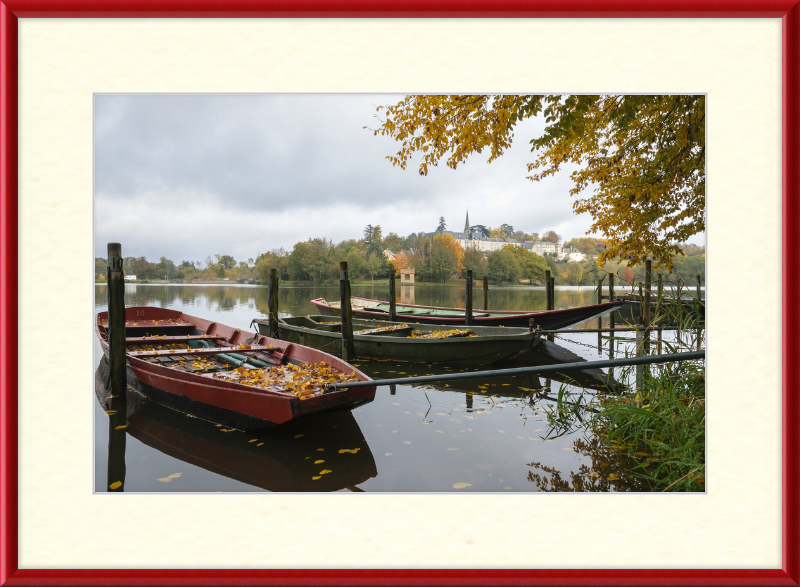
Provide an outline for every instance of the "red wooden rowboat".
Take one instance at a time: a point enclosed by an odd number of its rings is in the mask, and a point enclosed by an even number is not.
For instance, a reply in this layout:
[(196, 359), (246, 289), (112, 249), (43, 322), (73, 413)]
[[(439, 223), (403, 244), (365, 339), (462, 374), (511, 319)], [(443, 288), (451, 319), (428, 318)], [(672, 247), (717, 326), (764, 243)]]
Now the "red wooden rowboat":
[[(342, 360), (319, 350), (270, 338), (185, 314), (175, 310), (153, 307), (128, 307), (126, 313), (127, 381), (133, 390), (158, 403), (188, 414), (242, 430), (256, 429), (311, 414), (333, 409), (349, 409), (374, 400), (376, 387), (328, 392), (295, 389), (295, 393), (275, 385), (269, 387), (246, 385), (236, 381), (252, 374), (254, 366), (262, 366), (262, 372), (272, 366), (300, 370), (313, 363), (337, 370), (343, 376), (352, 376), (361, 381), (371, 381), (369, 377)], [(96, 318), (96, 330), (105, 355), (109, 356), (108, 333), (108, 312), (99, 312)], [(296, 393), (309, 394), (300, 398)], [(179, 346), (200, 348), (174, 348)]]
[[(569, 328), (599, 317), (618, 309), (623, 302), (610, 302), (573, 308), (544, 311), (517, 311), (473, 310), (473, 326), (519, 326), (528, 327), (531, 319), (544, 330), (553, 330)], [(396, 303), (396, 321), (425, 324), (438, 324), (465, 325), (465, 308), (448, 308)], [(356, 297), (351, 297), (352, 315), (358, 318), (389, 320), (389, 302)], [(320, 314), (340, 316), (340, 301), (331, 302), (319, 298), (310, 301), (318, 308)]]

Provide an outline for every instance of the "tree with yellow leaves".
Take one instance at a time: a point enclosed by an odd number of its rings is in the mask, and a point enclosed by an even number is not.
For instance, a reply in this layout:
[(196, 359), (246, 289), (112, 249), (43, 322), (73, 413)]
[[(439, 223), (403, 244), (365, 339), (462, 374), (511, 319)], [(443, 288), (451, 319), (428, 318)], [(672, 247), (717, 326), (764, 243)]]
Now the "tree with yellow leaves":
[(577, 213), (587, 212), (593, 217), (592, 232), (603, 233), (608, 245), (598, 262), (618, 257), (627, 258), (632, 265), (650, 256), (671, 269), (673, 256), (683, 254), (677, 244), (704, 230), (705, 192), (705, 100), (703, 95), (545, 95), (411, 95), (394, 105), (377, 107), (384, 116), (375, 134), (389, 136), (401, 143), (400, 151), (386, 159), (405, 169), (415, 151), (423, 155), (418, 169), (421, 176), (441, 161), (454, 170), (472, 154), (489, 151), (488, 163), (496, 160), (512, 143), (516, 122), (542, 114), (547, 124), (542, 135), (530, 141), (535, 157), (528, 165), (529, 179), (539, 181), (558, 172), (564, 165), (578, 166), (571, 174), (573, 196), (584, 195), (572, 205)]

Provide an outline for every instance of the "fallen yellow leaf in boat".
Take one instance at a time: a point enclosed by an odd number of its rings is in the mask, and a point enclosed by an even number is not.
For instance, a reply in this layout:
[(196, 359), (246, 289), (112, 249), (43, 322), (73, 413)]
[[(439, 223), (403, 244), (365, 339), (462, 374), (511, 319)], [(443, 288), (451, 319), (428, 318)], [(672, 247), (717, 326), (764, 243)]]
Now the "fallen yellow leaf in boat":
[(453, 488), (459, 489), (471, 486), (473, 485), (469, 483), (455, 483), (453, 486)]
[(122, 484), (122, 482), (118, 481), (117, 481), (108, 486), (111, 490), (119, 488)]

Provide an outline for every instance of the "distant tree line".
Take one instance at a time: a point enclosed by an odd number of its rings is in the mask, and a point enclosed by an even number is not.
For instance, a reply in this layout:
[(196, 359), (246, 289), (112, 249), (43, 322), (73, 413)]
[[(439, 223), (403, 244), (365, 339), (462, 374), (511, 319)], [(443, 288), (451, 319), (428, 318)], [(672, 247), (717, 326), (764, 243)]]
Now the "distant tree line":
[[(486, 275), (492, 283), (517, 283), (520, 279), (536, 285), (544, 285), (545, 271), (550, 270), (558, 285), (590, 285), (599, 274), (612, 272), (619, 276), (617, 282), (620, 286), (643, 280), (643, 267), (628, 267), (626, 262), (607, 262), (599, 269), (593, 257), (605, 250), (604, 240), (592, 238), (576, 238), (563, 244), (587, 254), (587, 258), (581, 262), (558, 260), (552, 255), (540, 255), (524, 247), (509, 244), (496, 251), (486, 252), (462, 248), (452, 236), (444, 233), (445, 221), (440, 217), (440, 229), (430, 238), (421, 233), (412, 233), (404, 237), (391, 232), (384, 236), (380, 225), (369, 225), (364, 228), (362, 238), (343, 241), (337, 244), (326, 238), (312, 238), (295, 244), (290, 252), (280, 248), (238, 261), (228, 254), (217, 254), (202, 261), (184, 260), (177, 264), (163, 256), (155, 264), (142, 257), (125, 257), (123, 267), (125, 275), (135, 275), (138, 280), (164, 280), (227, 279), (267, 282), (271, 268), (277, 268), (280, 280), (318, 283), (339, 280), (339, 261), (347, 261), (351, 278), (384, 278), (392, 271), (414, 268), (417, 282), (441, 283), (450, 278), (464, 277), (469, 269), (477, 280)], [(695, 274), (704, 278), (704, 248), (693, 245), (682, 245), (684, 255), (675, 256), (672, 276), (694, 284)], [(558, 243), (563, 239), (553, 230), (541, 234), (516, 231), (506, 223), (497, 228), (486, 228), (479, 224), (470, 228), (503, 238), (514, 238), (518, 240), (547, 240)], [(106, 271), (106, 258), (95, 258), (95, 277), (104, 280)]]

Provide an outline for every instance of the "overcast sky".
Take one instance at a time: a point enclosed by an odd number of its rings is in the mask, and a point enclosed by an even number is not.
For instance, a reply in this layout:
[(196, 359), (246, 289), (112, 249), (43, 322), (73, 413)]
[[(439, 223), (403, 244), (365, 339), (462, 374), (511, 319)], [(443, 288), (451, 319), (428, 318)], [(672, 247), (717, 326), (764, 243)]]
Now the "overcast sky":
[(566, 239), (584, 236), (591, 223), (590, 216), (573, 214), (567, 173), (536, 183), (526, 179), (526, 163), (533, 160), (528, 141), (539, 135), (544, 123), (539, 119), (526, 120), (515, 127), (515, 142), (503, 157), (488, 165), (484, 154), (473, 157), (453, 171), (442, 164), (424, 177), (418, 175), (419, 156), (403, 171), (384, 159), (398, 150), (398, 143), (363, 129), (364, 125), (376, 129), (375, 106), (397, 103), (403, 95), (325, 94), (278, 94), (274, 95), (98, 95), (95, 100), (95, 196), (94, 203), (95, 255), (105, 258), (107, 242), (121, 242), (124, 256), (145, 256), (153, 262), (163, 255), (179, 264), (183, 260), (203, 260), (215, 254), (228, 254), (240, 261), (280, 247), (290, 252), (295, 243), (322, 236), (336, 243), (351, 238), (361, 238), (366, 224), (381, 225), (384, 235), (436, 230), (439, 217), (444, 216), (449, 230), (463, 230), (467, 208), (471, 223), (494, 227), (506, 223), (526, 232), (554, 230)]

